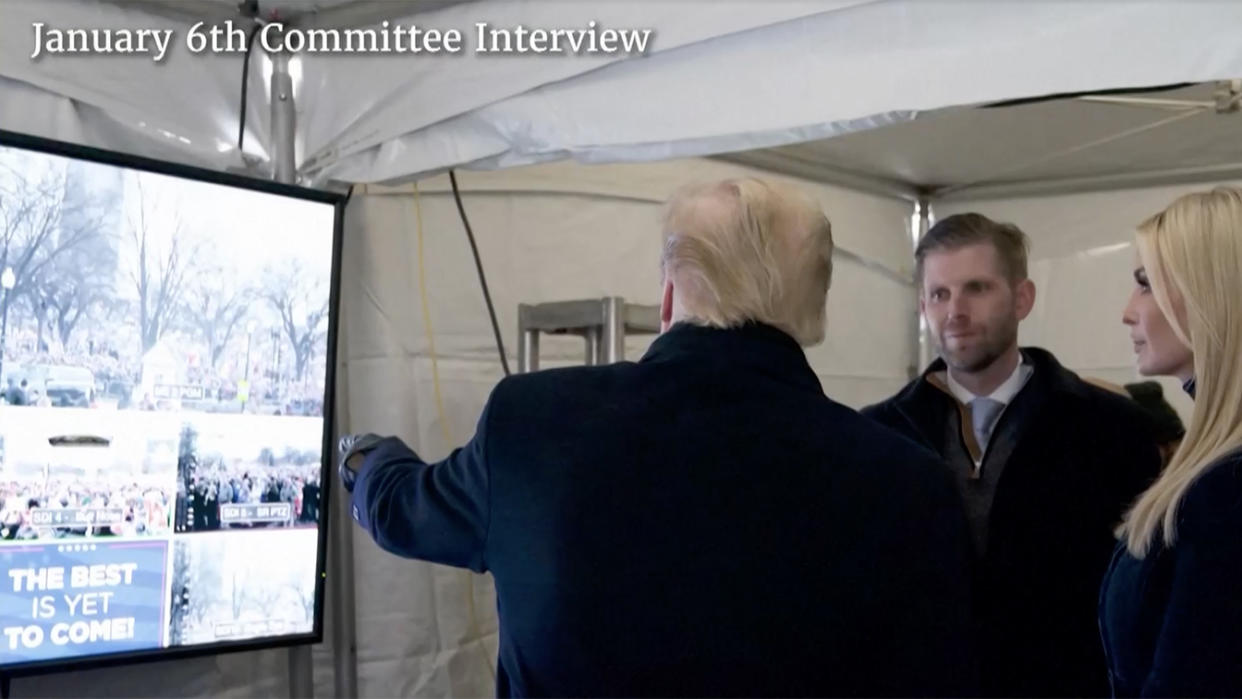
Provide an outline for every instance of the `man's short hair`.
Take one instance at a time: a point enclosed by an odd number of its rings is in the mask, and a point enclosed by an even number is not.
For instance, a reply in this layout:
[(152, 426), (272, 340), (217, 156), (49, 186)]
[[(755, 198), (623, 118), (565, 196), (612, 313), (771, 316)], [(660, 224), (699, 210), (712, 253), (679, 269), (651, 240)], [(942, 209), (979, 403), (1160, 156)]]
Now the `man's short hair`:
[(805, 347), (822, 342), (825, 332), (826, 296), (831, 281), (833, 244), (830, 223), (815, 201), (797, 189), (754, 178), (738, 178), (683, 188), (670, 199), (664, 219), (662, 269), (674, 285), (687, 321), (723, 328), (740, 326), (748, 322), (759, 322), (783, 329)]
[(918, 243), (915, 254), (916, 262), (916, 278), (921, 287), (923, 279), (924, 261), (927, 255), (936, 252), (952, 251), (974, 244), (991, 243), (997, 251), (1002, 273), (1012, 284), (1027, 278), (1027, 264), (1029, 240), (1026, 234), (1014, 224), (994, 221), (981, 214), (972, 212), (952, 215), (940, 220), (932, 226)]

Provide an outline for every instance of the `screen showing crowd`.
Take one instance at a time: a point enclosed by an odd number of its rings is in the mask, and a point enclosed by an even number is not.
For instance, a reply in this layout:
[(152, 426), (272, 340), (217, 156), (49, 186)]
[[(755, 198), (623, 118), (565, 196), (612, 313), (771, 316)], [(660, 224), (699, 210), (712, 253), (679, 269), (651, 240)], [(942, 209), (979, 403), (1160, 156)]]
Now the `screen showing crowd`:
[(310, 633), (315, 617), (329, 305), (335, 210), (328, 204), (0, 146), (0, 568), (0, 668), (108, 654)]

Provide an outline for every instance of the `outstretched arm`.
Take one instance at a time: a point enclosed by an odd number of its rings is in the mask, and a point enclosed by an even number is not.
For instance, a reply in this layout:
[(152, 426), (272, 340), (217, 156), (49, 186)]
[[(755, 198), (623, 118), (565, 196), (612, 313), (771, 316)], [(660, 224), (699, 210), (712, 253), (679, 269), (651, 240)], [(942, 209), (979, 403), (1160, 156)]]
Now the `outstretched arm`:
[(490, 519), (489, 471), (485, 459), (485, 411), (478, 433), (467, 445), (454, 451), (448, 458), (436, 463), (427, 463), (399, 439), (391, 437), (376, 440), (362, 451), (349, 454), (342, 474), (347, 490), (351, 491), (350, 511), (353, 518), (384, 550), (400, 556), (471, 569), (480, 573), (486, 570), (484, 553)]

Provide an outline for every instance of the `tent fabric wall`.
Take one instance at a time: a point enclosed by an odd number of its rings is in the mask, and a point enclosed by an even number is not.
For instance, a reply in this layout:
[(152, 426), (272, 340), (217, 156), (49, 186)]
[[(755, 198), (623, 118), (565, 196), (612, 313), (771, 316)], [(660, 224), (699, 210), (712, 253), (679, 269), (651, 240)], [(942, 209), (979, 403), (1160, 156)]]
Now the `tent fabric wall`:
[[(1167, 206), (1179, 195), (1212, 187), (1212, 183), (1009, 199), (955, 200), (932, 205), (937, 218), (964, 211), (976, 211), (999, 220), (1014, 222), (1031, 237), (1030, 274), (1037, 287), (1036, 305), (1030, 317), (1020, 327), (1020, 342), (1042, 346), (1054, 352), (1066, 366), (1084, 375), (1120, 384), (1143, 379), (1136, 370), (1127, 328), (1121, 322), (1122, 311), (1134, 286), (1132, 274), (1136, 258), (1133, 235), (1139, 222)], [(1193, 405), (1175, 379), (1160, 378), (1166, 398), (1187, 422)]]
[[(23, 699), (49, 697), (63, 698), (76, 697), (87, 699), (105, 698), (219, 697), (225, 699), (247, 699), (255, 697), (288, 697), (286, 653), (278, 648), (258, 652), (230, 654), (160, 662), (147, 665), (93, 669), (66, 674), (54, 674), (14, 678), (11, 684), (11, 696)], [(330, 676), (325, 683), (316, 673), (316, 697), (332, 696)], [(331, 670), (329, 658), (327, 670)]]
[[(516, 355), (517, 304), (621, 296), (631, 303), (656, 304), (659, 298), (659, 217), (661, 204), (676, 187), (691, 181), (750, 174), (793, 182), (814, 195), (832, 220), (837, 247), (852, 254), (837, 256), (833, 287), (829, 295), (829, 338), (821, 346), (808, 349), (809, 360), (827, 386), (838, 381), (850, 404), (868, 400), (905, 380), (914, 344), (909, 328), (915, 313), (913, 290), (895, 278), (910, 275), (910, 203), (764, 173), (710, 159), (590, 167), (564, 162), (493, 173), (462, 173), (463, 199), (476, 233), (507, 351)], [(357, 293), (347, 294), (344, 315), (357, 329), (350, 356), (370, 358), (395, 348), (415, 356), (428, 350), (418, 303), (416, 210), (411, 186), (374, 195), (354, 194), (365, 203), (366, 230), (383, 229), (386, 243), (374, 246), (370, 270)], [(420, 184), (427, 280), (432, 296), (436, 349), (442, 356), (477, 361), (486, 371), (499, 370), (493, 337), (462, 226), (443, 176)], [(583, 353), (579, 338), (543, 338), (541, 359), (578, 362)], [(627, 340), (626, 358), (638, 358), (652, 338), (634, 335)], [(856, 256), (893, 271), (882, 275), (852, 259)], [(381, 298), (401, 299), (402, 308), (380, 306)], [(411, 313), (408, 325), (397, 321), (400, 313)]]

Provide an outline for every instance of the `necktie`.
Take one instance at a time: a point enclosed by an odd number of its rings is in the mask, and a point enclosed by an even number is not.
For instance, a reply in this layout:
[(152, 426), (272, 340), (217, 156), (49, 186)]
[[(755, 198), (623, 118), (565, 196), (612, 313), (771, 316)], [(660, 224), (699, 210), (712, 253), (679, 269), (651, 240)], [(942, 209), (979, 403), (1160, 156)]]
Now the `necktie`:
[(971, 409), (972, 425), (975, 437), (981, 451), (985, 450), (995, 422), (1005, 404), (990, 398), (981, 397), (970, 401)]

